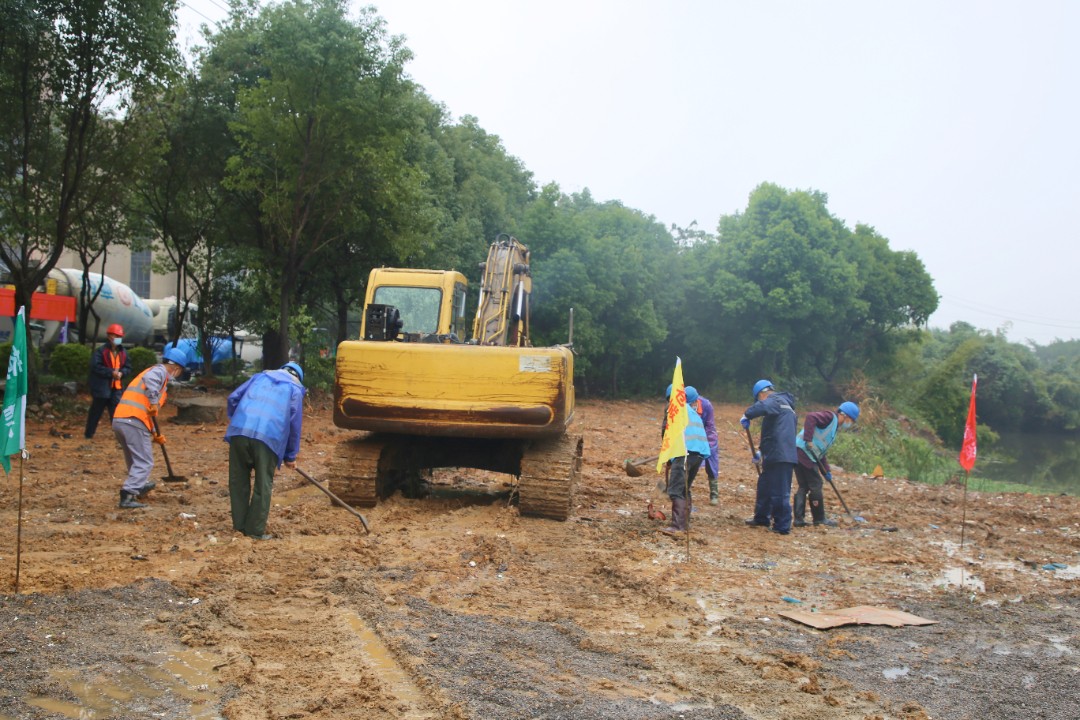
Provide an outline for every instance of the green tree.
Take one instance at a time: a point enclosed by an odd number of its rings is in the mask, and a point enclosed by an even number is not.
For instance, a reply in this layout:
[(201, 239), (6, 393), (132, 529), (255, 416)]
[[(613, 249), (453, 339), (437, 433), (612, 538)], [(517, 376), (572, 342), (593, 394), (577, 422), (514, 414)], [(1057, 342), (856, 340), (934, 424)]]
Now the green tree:
[(412, 87), (403, 77), (403, 65), (409, 56), (399, 39), (387, 37), (383, 23), (369, 7), (355, 23), (346, 18), (347, 4), (340, 0), (292, 1), (258, 10), (235, 8), (228, 25), (210, 39), (204, 66), (236, 101), (231, 127), (239, 149), (228, 160), (225, 186), (244, 197), (255, 225), (249, 238), (263, 252), (264, 266), (276, 291), (276, 347), (264, 347), (268, 363), (279, 364), (288, 356), (289, 318), (298, 300), (301, 281), (324, 251), (344, 241), (345, 230), (364, 226), (365, 192), (392, 184), (407, 169), (394, 166), (386, 149), (401, 146), (410, 122), (402, 113)]
[(634, 370), (667, 336), (669, 324), (676, 320), (677, 299), (668, 282), (674, 265), (675, 247), (667, 230), (654, 219), (617, 202), (597, 203), (587, 191), (569, 196), (561, 195), (553, 185), (543, 190), (523, 222), (522, 236), (529, 238), (534, 277), (534, 343), (543, 344), (566, 342), (569, 308), (574, 307), (575, 371), (586, 393), (593, 389), (613, 396), (640, 387), (641, 379)]
[(3, 0), (0, 4), (0, 230), (0, 258), (8, 268), (15, 286), (16, 304), (30, 308), (32, 295), (58, 261), (74, 227), (95, 204), (111, 202), (106, 195), (95, 197), (86, 190), (90, 182), (123, 170), (110, 162), (110, 149), (127, 141), (124, 112), (133, 98), (166, 77), (175, 59), (172, 30), (175, 6), (173, 0)]
[[(683, 273), (700, 309), (684, 329), (684, 337), (704, 339), (705, 344), (717, 346), (718, 357), (741, 379), (765, 375), (787, 376), (790, 385), (806, 387), (820, 379), (831, 384), (875, 352), (888, 352), (913, 336), (907, 332), (923, 324), (938, 302), (930, 278), (914, 254), (890, 251), (886, 240), (864, 225), (852, 232), (827, 211), (827, 195), (814, 191), (790, 191), (765, 183), (753, 191), (746, 212), (720, 218), (717, 241), (695, 245), (687, 256), (694, 266)], [(704, 268), (704, 274), (695, 273), (694, 268)]]

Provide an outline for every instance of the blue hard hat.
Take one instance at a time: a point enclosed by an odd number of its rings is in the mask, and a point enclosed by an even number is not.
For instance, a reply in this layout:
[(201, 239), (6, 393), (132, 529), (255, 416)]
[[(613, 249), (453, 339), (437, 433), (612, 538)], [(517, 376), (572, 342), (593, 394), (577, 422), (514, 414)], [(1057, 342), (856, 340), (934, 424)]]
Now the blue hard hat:
[(184, 367), (188, 364), (188, 356), (186, 352), (176, 347), (172, 347), (165, 350), (163, 354), (163, 360)]
[(695, 403), (699, 399), (699, 394), (695, 387), (691, 386), (686, 386), (685, 389), (686, 398), (688, 403), (691, 404)]
[(302, 384), (304, 377), (303, 369), (298, 363), (290, 361), (283, 365), (281, 369), (292, 372)]
[(860, 409), (858, 405), (853, 402), (847, 401), (841, 403), (838, 409), (853, 420), (851, 421), (857, 421), (860, 413)]
[(760, 392), (768, 388), (774, 387), (770, 380), (762, 379), (757, 381), (753, 387), (753, 398), (756, 400)]

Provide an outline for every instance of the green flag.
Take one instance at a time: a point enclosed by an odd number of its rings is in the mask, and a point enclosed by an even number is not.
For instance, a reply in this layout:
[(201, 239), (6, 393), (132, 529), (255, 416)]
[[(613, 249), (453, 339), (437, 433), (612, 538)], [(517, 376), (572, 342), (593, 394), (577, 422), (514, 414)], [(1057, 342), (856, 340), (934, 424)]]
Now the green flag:
[(11, 352), (8, 366), (2, 413), (0, 413), (0, 461), (6, 473), (11, 473), (10, 456), (21, 452), (25, 447), (25, 421), (26, 399), (28, 385), (27, 348), (25, 320), (25, 308), (21, 307), (15, 319)]

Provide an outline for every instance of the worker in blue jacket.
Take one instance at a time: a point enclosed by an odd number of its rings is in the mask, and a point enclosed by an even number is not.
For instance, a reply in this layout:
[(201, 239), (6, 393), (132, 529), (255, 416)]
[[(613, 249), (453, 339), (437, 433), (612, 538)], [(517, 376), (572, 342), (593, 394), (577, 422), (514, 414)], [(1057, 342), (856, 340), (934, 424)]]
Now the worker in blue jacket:
[(230, 422), (224, 438), (229, 444), (229, 484), (233, 529), (259, 540), (267, 540), (273, 537), (265, 532), (270, 507), (274, 474), (283, 462), (288, 468), (295, 468), (302, 427), (304, 389), (302, 368), (296, 362), (288, 362), (280, 369), (261, 372), (251, 378), (233, 392), (228, 398), (227, 411)]
[(795, 467), (795, 477), (798, 488), (795, 494), (793, 513), (795, 527), (806, 527), (805, 512), (808, 497), (810, 502), (813, 525), (831, 527), (837, 526), (836, 521), (827, 517), (825, 512), (822, 477), (832, 482), (831, 467), (825, 455), (833, 443), (839, 430), (850, 429), (858, 419), (861, 410), (855, 402), (844, 401), (835, 412), (829, 411), (809, 412), (804, 419), (802, 431), (798, 433), (796, 439), (798, 462)]
[(795, 435), (797, 422), (794, 397), (788, 392), (776, 392), (770, 380), (762, 379), (755, 384), (753, 390), (755, 401), (753, 405), (747, 408), (740, 422), (745, 429), (749, 429), (750, 421), (758, 417), (763, 417), (759, 449), (752, 459), (760, 468), (754, 516), (745, 523), (752, 526), (771, 527), (772, 531), (785, 535), (790, 532), (792, 523), (791, 492), (792, 479), (797, 459)]

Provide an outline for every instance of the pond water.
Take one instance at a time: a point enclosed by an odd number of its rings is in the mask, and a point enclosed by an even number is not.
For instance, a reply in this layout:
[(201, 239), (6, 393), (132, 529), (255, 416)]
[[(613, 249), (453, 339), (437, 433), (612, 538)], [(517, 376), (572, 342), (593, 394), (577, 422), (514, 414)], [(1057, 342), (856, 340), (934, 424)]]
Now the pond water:
[(979, 448), (978, 458), (972, 474), (973, 488), (979, 477), (995, 480), (1035, 486), (1074, 495), (1080, 495), (1080, 435), (1068, 435), (1040, 433), (1010, 433), (1002, 432), (999, 441), (987, 449)]

